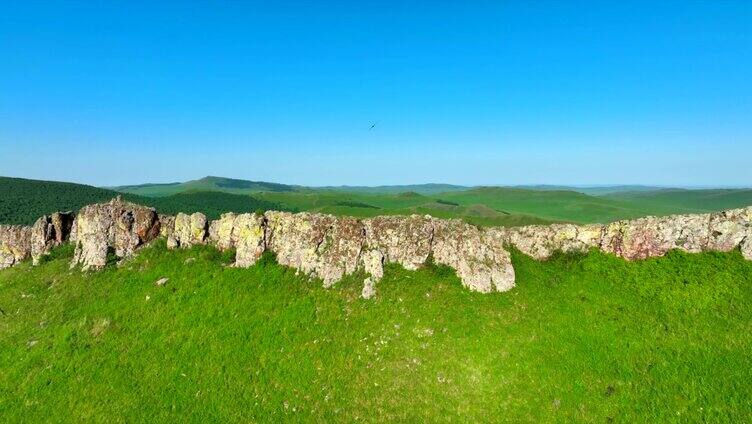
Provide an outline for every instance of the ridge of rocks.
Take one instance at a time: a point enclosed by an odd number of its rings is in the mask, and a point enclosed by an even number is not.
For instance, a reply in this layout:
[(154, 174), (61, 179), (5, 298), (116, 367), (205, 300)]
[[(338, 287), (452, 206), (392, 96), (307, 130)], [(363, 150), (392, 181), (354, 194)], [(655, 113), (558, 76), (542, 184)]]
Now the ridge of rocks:
[(263, 214), (227, 213), (210, 223), (202, 213), (180, 213), (175, 216), (159, 215), (154, 209), (124, 201), (119, 196), (109, 202), (84, 206), (75, 217), (71, 212), (59, 212), (39, 218), (32, 227), (0, 225), (0, 269), (14, 265), (30, 256), (35, 264), (54, 247), (68, 241), (76, 246), (71, 267), (81, 266), (83, 270), (103, 268), (110, 252), (119, 258), (129, 257), (141, 247), (160, 236), (166, 238), (168, 249), (184, 248), (199, 244), (211, 244), (222, 250), (233, 248), (236, 252), (234, 267), (252, 266), (266, 250), (273, 252), (280, 264), (292, 267), (304, 274), (321, 279), (325, 287), (330, 287), (345, 276), (362, 269), (368, 276), (364, 281), (362, 296), (368, 298), (376, 294), (376, 284), (383, 276), (383, 265), (392, 261), (412, 271), (430, 260), (454, 268), (465, 287), (478, 292), (507, 291), (515, 286), (515, 276), (507, 246), (513, 246), (528, 255), (540, 260), (547, 259), (556, 251), (581, 252), (596, 248), (628, 260), (660, 256), (675, 248), (687, 252), (728, 251), (739, 247), (745, 258), (752, 261), (752, 206), (714, 213), (647, 217), (602, 224), (562, 224), (479, 228), (458, 219), (438, 219), (427, 215), (383, 216), (362, 219), (305, 212), (297, 213), (270, 211)]

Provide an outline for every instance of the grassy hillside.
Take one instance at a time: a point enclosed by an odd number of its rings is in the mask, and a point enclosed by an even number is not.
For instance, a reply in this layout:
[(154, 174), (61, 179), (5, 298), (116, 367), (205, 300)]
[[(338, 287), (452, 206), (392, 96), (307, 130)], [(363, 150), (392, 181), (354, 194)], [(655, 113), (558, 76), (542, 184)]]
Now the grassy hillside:
[(477, 225), (488, 225), (507, 226), (550, 223), (550, 220), (526, 213), (512, 213), (496, 210), (479, 203), (460, 204), (443, 200), (444, 195), (424, 195), (414, 192), (394, 194), (370, 194), (329, 191), (310, 191), (306, 192), (276, 193), (256, 193), (256, 197), (278, 204), (289, 209), (362, 217), (385, 215), (427, 214), (442, 218), (460, 218)]
[[(451, 269), (430, 266), (413, 273), (390, 265), (373, 301), (357, 298), (363, 276), (352, 277), (327, 290), (317, 281), (307, 281), (268, 257), (248, 270), (221, 266), (232, 258), (209, 247), (167, 252), (162, 241), (123, 265), (92, 274), (68, 270), (69, 248), (56, 251), (57, 257), (36, 268), (27, 263), (0, 273), (0, 422), (265, 422), (298, 421), (339, 422), (372, 421), (445, 422), (750, 422), (752, 411), (752, 262), (744, 261), (739, 252), (695, 255), (672, 252), (667, 257), (631, 263), (597, 252), (584, 256), (559, 256), (541, 263), (514, 252), (518, 286), (510, 292), (486, 295), (465, 291)], [(153, 284), (160, 277), (171, 278), (164, 287)]]
[[(652, 204), (632, 202), (627, 199), (616, 199), (588, 195), (574, 191), (508, 188), (498, 187), (480, 188), (429, 195), (423, 195), (413, 192), (394, 194), (370, 194), (320, 191), (277, 193), (257, 193), (257, 197), (295, 209), (356, 216), (369, 216), (389, 214), (429, 214), (439, 217), (460, 217), (470, 222), (482, 225), (519, 225), (562, 221), (583, 223), (611, 221), (648, 215), (663, 215), (696, 211), (679, 204)], [(712, 210), (724, 209), (709, 201), (707, 205)], [(749, 204), (740, 199), (734, 207)]]
[(725, 209), (748, 205), (752, 205), (752, 189), (697, 189), (693, 190), (677, 189), (665, 189), (647, 192), (631, 192), (608, 194), (606, 198), (628, 203), (644, 209), (656, 208), (679, 209), (696, 212), (708, 212), (720, 209)]
[(426, 195), (435, 194), (453, 191), (461, 191), (470, 189), (471, 187), (447, 184), (430, 184), (399, 185), (383, 186), (335, 186), (319, 187), (311, 188), (316, 190), (335, 191), (366, 194), (396, 194), (408, 192), (413, 192)]
[(181, 183), (147, 184), (113, 187), (112, 190), (144, 196), (157, 197), (167, 196), (180, 193), (196, 191), (215, 191), (236, 194), (247, 194), (261, 191), (280, 192), (288, 192), (297, 189), (293, 186), (275, 183), (242, 180), (220, 177), (209, 176), (201, 179)]
[[(38, 217), (55, 211), (78, 210), (85, 205), (109, 200), (120, 194), (114, 191), (78, 184), (0, 177), (0, 224), (32, 224)], [(244, 195), (237, 195), (220, 192), (189, 192), (165, 197), (153, 198), (127, 194), (122, 195), (126, 199), (137, 203), (154, 207), (161, 213), (174, 214), (178, 212), (189, 212), (200, 211), (213, 219), (225, 212), (251, 212), (261, 209), (284, 209), (281, 205)]]

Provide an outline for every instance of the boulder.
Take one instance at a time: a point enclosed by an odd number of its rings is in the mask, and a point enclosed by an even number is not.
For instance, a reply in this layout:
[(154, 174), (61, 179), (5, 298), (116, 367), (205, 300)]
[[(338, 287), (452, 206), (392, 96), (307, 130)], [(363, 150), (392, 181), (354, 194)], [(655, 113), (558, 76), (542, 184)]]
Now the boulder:
[(160, 224), (155, 209), (123, 201), (119, 196), (109, 202), (84, 206), (76, 217), (71, 232), (71, 239), (75, 244), (74, 257), (71, 266), (81, 265), (84, 270), (92, 268), (100, 268), (106, 265), (108, 250), (112, 250), (116, 256), (121, 258), (132, 255), (137, 248), (157, 237), (160, 231)]
[(190, 215), (182, 213), (178, 213), (174, 220), (174, 226), (172, 232), (168, 237), (167, 244), (167, 248), (184, 248), (199, 244), (204, 244), (207, 234), (207, 220), (204, 214), (197, 212)]
[(158, 218), (160, 225), (160, 230), (159, 235), (160, 237), (169, 238), (173, 233), (175, 225), (175, 218), (174, 216), (159, 214)]
[(227, 213), (222, 215), (220, 219), (212, 221), (209, 227), (209, 239), (217, 248), (222, 249), (236, 248), (236, 254), (234, 266), (241, 267), (248, 267), (254, 264), (261, 256), (265, 249), (265, 219), (263, 215), (259, 215), (247, 213), (236, 215), (232, 213)]
[(31, 228), (26, 226), (12, 225), (0, 225), (0, 269), (7, 268), (13, 266), (29, 257), (31, 253)]

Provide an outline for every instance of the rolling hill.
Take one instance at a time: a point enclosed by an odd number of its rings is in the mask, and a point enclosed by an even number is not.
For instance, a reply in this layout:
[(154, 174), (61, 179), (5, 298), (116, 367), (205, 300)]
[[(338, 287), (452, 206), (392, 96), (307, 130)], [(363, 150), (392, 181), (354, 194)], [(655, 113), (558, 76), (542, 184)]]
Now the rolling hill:
[(692, 212), (708, 212), (720, 209), (725, 209), (748, 205), (752, 205), (752, 189), (662, 189), (653, 191), (639, 192), (626, 192), (607, 194), (604, 198), (632, 204), (638, 207), (647, 209), (654, 208), (681, 209)]
[(163, 197), (146, 197), (79, 184), (59, 182), (0, 177), (0, 224), (21, 224), (30, 225), (40, 216), (56, 211), (78, 210), (85, 205), (109, 200), (118, 195), (122, 195), (126, 199), (133, 202), (154, 207), (161, 213), (172, 214), (199, 211), (213, 219), (225, 212), (252, 212), (257, 210), (284, 209), (281, 205), (249, 196), (212, 191), (181, 193)]
[(157, 183), (149, 183), (145, 184), (110, 187), (111, 190), (145, 196), (156, 197), (168, 196), (179, 193), (195, 191), (216, 191), (234, 194), (245, 194), (268, 191), (269, 192), (288, 192), (296, 190), (296, 186), (275, 183), (245, 180), (211, 176), (208, 176), (200, 179), (185, 182), (165, 183), (161, 184)]
[[(344, 187), (328, 190), (264, 182), (257, 182), (216, 177), (208, 177), (184, 183), (154, 184), (120, 187), (126, 199), (155, 207), (163, 213), (201, 211), (214, 218), (227, 211), (244, 212), (266, 209), (315, 212), (362, 217), (382, 215), (428, 214), (442, 218), (460, 218), (477, 225), (510, 226), (556, 222), (600, 223), (643, 216), (706, 212), (752, 205), (752, 189), (650, 189), (646, 187), (624, 186), (605, 188), (602, 195), (590, 195), (574, 190), (559, 189), (500, 187), (470, 187), (438, 185), (383, 186), (368, 190), (345, 191)], [(75, 210), (86, 204), (107, 200), (119, 194), (112, 190), (76, 184), (0, 177), (0, 223), (29, 223), (43, 214), (56, 210)], [(448, 188), (444, 193), (435, 191)]]

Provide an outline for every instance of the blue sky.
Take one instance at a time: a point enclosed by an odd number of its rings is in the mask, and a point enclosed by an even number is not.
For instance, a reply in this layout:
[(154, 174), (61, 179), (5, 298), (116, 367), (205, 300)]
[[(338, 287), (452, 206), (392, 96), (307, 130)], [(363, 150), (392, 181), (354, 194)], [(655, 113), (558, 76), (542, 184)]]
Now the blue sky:
[(447, 2), (284, 2), (196, 1), (162, 2), (152, 0), (107, 2), (0, 2), (0, 175), (81, 182), (97, 185), (176, 181), (213, 175), (311, 185), (443, 182), (463, 184), (563, 184), (752, 185), (752, 1), (667, 2)]

